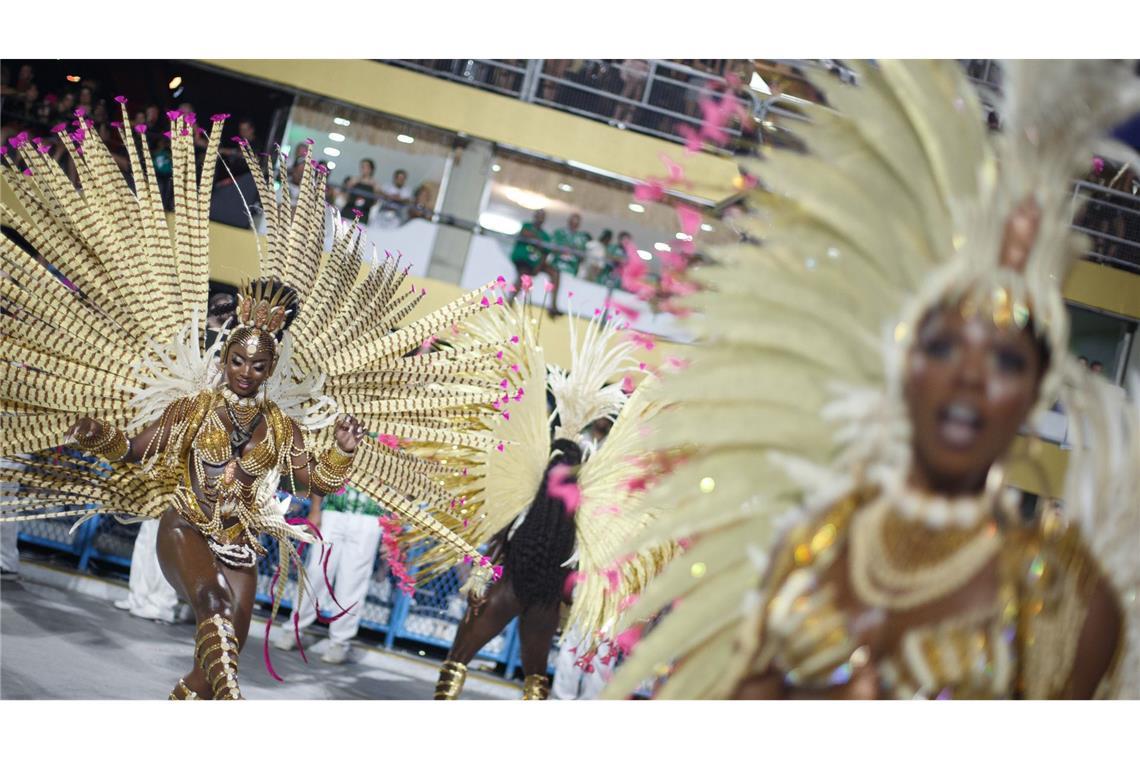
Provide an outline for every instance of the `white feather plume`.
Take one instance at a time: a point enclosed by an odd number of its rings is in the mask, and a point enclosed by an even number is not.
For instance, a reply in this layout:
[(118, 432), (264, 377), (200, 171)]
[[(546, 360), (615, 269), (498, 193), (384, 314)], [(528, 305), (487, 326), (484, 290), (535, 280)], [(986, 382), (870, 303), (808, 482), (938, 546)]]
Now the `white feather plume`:
[(579, 342), (574, 318), (570, 320), (571, 371), (552, 365), (547, 365), (547, 381), (555, 402), (555, 412), (560, 422), (554, 437), (577, 441), (582, 430), (593, 421), (605, 417), (614, 417), (619, 413), (627, 398), (619, 382), (613, 382), (618, 375), (641, 372), (633, 359), (635, 345), (626, 336), (624, 326), (618, 327), (606, 312), (598, 312), (589, 322), (584, 334)]

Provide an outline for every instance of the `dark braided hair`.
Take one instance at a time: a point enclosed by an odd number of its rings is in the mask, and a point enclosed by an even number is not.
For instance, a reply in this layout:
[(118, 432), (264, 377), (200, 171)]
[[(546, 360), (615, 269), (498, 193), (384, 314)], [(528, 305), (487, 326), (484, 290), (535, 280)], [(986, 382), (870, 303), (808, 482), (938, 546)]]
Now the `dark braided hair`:
[(532, 606), (545, 606), (559, 603), (563, 595), (563, 588), (570, 569), (561, 566), (571, 555), (575, 540), (575, 519), (561, 499), (548, 495), (547, 488), (551, 469), (558, 464), (577, 466), (582, 462), (582, 451), (578, 444), (567, 439), (557, 439), (551, 449), (558, 454), (548, 464), (540, 485), (526, 517), (506, 546), (506, 573), (524, 610)]

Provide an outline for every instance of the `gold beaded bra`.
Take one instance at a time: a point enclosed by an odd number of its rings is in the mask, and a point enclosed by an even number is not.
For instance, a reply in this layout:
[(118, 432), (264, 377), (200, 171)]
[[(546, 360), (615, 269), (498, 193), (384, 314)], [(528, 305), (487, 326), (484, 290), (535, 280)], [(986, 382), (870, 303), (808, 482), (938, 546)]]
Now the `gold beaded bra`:
[[(220, 404), (225, 401), (220, 391), (206, 391), (171, 406), (167, 413), (173, 434), (161, 461), (163, 465), (181, 470), (180, 482), (174, 493), (174, 505), (180, 515), (203, 533), (215, 554), (226, 563), (249, 567), (265, 552), (257, 540), (256, 512), (272, 507), (268, 502), (275, 497), (278, 476), (286, 475), (293, 480), (293, 457), (302, 457), (309, 468), (312, 460), (304, 448), (296, 449), (292, 444), (294, 427), (274, 402), (265, 400), (244, 431), (247, 444), (263, 417), (267, 426), (264, 437), (243, 453), (234, 447), (235, 439), (223, 420)], [(239, 476), (239, 471), (249, 477), (248, 483)], [(206, 469), (222, 469), (216, 475)], [(194, 488), (196, 484), (201, 493), (201, 499)]]
[[(898, 515), (887, 502), (870, 495), (851, 495), (793, 529), (776, 553), (767, 583), (758, 649), (749, 672), (753, 675), (779, 673), (789, 689), (821, 692), (850, 684), (864, 668), (873, 668), (878, 696), (892, 698), (1064, 698), (1092, 589), (1100, 577), (1075, 529), (1052, 510), (1027, 527), (1002, 528), (990, 519), (973, 528), (929, 530)], [(956, 603), (980, 577), (992, 572), (997, 592), (984, 599), (968, 597), (964, 605)], [(955, 607), (957, 612), (916, 621), (927, 605)], [(897, 615), (895, 636), (873, 636), (890, 615)]]

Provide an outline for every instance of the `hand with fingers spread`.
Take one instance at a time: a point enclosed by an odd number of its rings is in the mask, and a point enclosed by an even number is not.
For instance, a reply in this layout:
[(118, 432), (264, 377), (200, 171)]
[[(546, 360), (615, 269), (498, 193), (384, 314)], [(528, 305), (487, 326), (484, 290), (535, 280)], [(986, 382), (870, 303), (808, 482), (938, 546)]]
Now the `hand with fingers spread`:
[(353, 453), (364, 436), (364, 427), (356, 418), (350, 415), (342, 415), (337, 422), (334, 436), (338, 447), (345, 453)]

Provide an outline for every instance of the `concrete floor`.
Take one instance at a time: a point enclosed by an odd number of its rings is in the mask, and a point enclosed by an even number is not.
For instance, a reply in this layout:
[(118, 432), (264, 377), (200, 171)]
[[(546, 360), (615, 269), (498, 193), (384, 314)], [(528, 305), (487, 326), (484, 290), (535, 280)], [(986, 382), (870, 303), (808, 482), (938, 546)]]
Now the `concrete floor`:
[[(125, 586), (102, 580), (75, 576), (26, 564), (22, 579), (0, 583), (0, 699), (162, 699), (190, 666), (194, 628), (191, 623), (169, 625), (137, 618), (115, 608), (111, 600), (125, 596)], [(354, 646), (350, 663), (333, 666), (320, 662), (324, 639), (305, 644), (309, 662), (306, 666), (297, 651), (285, 652), (270, 648), (273, 666), (284, 682), (276, 682), (268, 673), (262, 658), (265, 619), (255, 619), (241, 662), (241, 687), (247, 699), (303, 699), (412, 700), (431, 699), (439, 662), (397, 654), (365, 645)], [(518, 699), (520, 687), (497, 678), (471, 673), (462, 698), (471, 699)]]

